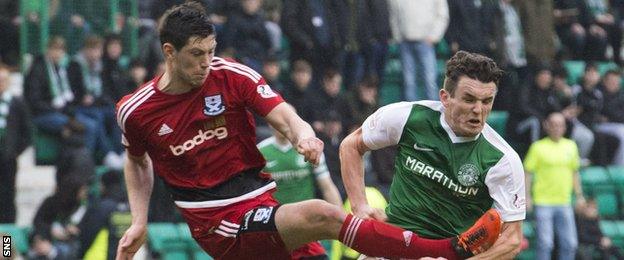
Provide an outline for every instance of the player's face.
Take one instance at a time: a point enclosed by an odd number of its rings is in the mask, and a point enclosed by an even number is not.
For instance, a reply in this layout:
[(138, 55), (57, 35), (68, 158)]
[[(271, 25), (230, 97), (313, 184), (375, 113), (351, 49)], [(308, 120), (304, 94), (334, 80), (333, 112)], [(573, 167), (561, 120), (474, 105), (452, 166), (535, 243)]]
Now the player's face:
[(210, 64), (214, 56), (216, 47), (216, 42), (214, 34), (204, 38), (197, 36), (190, 37), (186, 45), (179, 50), (174, 52), (172, 56), (172, 64), (173, 71), (180, 79), (194, 87), (200, 87), (206, 79), (210, 71)]
[(457, 136), (471, 137), (478, 135), (482, 130), (486, 122), (487, 117), (491, 111), (497, 87), (493, 82), (486, 83), (463, 76), (460, 76), (454, 95), (451, 95), (443, 89), (440, 92), (440, 98), (445, 108), (445, 120)]

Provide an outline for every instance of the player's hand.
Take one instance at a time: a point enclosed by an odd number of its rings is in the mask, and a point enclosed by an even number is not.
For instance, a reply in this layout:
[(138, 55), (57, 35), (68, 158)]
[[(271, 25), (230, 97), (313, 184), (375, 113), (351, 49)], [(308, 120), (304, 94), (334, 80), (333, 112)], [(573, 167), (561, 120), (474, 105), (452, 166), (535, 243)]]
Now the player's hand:
[(129, 229), (125, 232), (123, 236), (120, 240), (118, 245), (117, 252), (116, 260), (123, 260), (132, 259), (134, 255), (139, 249), (146, 240), (147, 233), (147, 229), (146, 225), (132, 224)]
[(319, 139), (315, 137), (311, 137), (300, 140), (297, 144), (296, 149), (299, 154), (303, 155), (306, 161), (311, 163), (315, 165), (319, 165), (320, 158), (323, 151), (324, 143)]
[(387, 220), (387, 216), (385, 213), (383, 209), (373, 208), (368, 205), (363, 205), (356, 207), (352, 207), (353, 214), (357, 217), (364, 219), (373, 219), (381, 221), (385, 221)]

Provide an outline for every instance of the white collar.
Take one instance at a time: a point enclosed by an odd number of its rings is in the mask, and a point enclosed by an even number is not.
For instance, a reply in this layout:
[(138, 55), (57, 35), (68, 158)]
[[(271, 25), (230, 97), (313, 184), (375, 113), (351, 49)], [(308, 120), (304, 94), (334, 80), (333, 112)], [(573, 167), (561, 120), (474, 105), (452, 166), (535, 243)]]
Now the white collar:
[(452, 143), (463, 143), (477, 140), (481, 134), (480, 132), (477, 136), (469, 137), (457, 136), (446, 121), (444, 117), (444, 108), (441, 109), (440, 119), (440, 123), (442, 127), (446, 132), (450, 139), (451, 139)]
[(278, 142), (277, 139), (276, 139), (274, 143), (274, 146), (279, 150), (284, 153), (290, 151), (288, 150), (292, 149), (292, 144), (289, 142), (285, 142), (287, 143), (283, 145)]

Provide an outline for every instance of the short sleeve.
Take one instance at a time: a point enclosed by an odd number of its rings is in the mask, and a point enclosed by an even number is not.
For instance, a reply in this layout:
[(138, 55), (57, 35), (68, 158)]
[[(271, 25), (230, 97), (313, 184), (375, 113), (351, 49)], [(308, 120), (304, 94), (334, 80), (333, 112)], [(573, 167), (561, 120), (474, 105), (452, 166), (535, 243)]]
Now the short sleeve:
[[(137, 133), (141, 133), (137, 128), (136, 130), (133, 123), (134, 117), (132, 116), (128, 117), (124, 122), (120, 121), (120, 116), (117, 116), (117, 119), (119, 126), (122, 130), (121, 143), (127, 150), (131, 155), (136, 156), (141, 156), (145, 154), (146, 150), (145, 143)], [(118, 114), (120, 111), (121, 104), (128, 100), (131, 95), (127, 95), (118, 103), (116, 109)]]
[(502, 221), (507, 222), (516, 221), (525, 219), (526, 215), (525, 186), (525, 181), (522, 163), (518, 155), (514, 152), (505, 154), (498, 163), (489, 170), (486, 177), (485, 182), (488, 188), (490, 195), (494, 201), (494, 207), (501, 215)]
[(398, 144), (404, 128), (414, 103), (406, 102), (399, 102), (382, 107), (379, 109), (365, 120), (362, 126), (362, 134), (365, 145), (370, 149), (375, 150)]
[(240, 86), (242, 91), (242, 95), (245, 103), (250, 109), (259, 115), (264, 117), (274, 108), (281, 103), (284, 102), (283, 98), (268, 85), (263, 78), (260, 77), (257, 82), (249, 78), (245, 78), (242, 82), (242, 86)]

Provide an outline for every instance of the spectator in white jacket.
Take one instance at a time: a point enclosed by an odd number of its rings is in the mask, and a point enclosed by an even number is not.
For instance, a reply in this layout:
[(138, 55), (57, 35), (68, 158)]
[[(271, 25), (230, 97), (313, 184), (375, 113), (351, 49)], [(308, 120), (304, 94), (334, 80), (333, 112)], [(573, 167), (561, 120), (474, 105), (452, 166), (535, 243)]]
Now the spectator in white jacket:
[(449, 21), (449, 14), (447, 1), (443, 0), (424, 0), (420, 1), (406, 0), (390, 0), (390, 22), (394, 40), (399, 43), (404, 83), (404, 100), (411, 101), (426, 99), (435, 100), (438, 96), (438, 87), (436, 82), (437, 74), (436, 58), (434, 45), (443, 37), (447, 28)]

